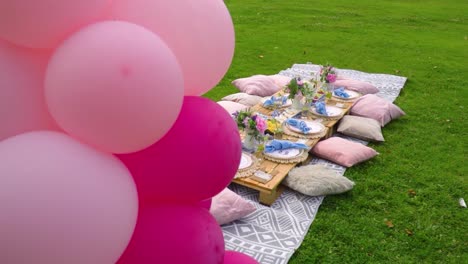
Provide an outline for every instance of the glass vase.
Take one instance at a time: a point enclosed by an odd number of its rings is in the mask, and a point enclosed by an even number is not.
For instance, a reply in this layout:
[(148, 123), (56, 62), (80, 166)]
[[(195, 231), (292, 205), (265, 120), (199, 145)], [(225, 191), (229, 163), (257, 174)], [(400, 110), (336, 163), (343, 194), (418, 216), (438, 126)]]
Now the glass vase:
[(302, 96), (298, 95), (296, 95), (292, 100), (292, 105), (291, 107), (296, 110), (302, 110), (303, 105), (302, 102)]
[(333, 83), (324, 83), (323, 86), (323, 90), (329, 93), (333, 93), (335, 86)]
[(250, 152), (254, 152), (257, 150), (259, 143), (256, 138), (251, 131), (247, 130), (246, 129), (246, 133), (242, 143), (244, 149)]

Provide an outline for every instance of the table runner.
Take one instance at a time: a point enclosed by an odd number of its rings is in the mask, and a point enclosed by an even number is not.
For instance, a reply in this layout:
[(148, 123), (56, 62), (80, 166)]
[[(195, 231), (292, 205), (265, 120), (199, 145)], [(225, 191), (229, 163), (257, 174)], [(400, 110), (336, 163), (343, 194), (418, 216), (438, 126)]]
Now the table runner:
[[(324, 198), (323, 196), (313, 197), (304, 195), (287, 188), (271, 207), (265, 206), (258, 203), (258, 191), (232, 183), (229, 188), (246, 199), (251, 201), (256, 207), (256, 211), (244, 218), (222, 226), (226, 249), (242, 252), (253, 257), (262, 264), (282, 264), (287, 263), (295, 251), (299, 247), (315, 217)], [(406, 81), (406, 77), (384, 74), (375, 74), (346, 69), (337, 69), (339, 75), (353, 79), (368, 82), (377, 87), (380, 91), (377, 95), (392, 102), (397, 98)], [(320, 70), (320, 65), (309, 64), (295, 64), (290, 68), (281, 71), (277, 74), (292, 77), (312, 78), (313, 74)], [(314, 158), (309, 164), (324, 164), (343, 175), (347, 168), (322, 159)], [(364, 144), (368, 142), (337, 134), (335, 135)]]

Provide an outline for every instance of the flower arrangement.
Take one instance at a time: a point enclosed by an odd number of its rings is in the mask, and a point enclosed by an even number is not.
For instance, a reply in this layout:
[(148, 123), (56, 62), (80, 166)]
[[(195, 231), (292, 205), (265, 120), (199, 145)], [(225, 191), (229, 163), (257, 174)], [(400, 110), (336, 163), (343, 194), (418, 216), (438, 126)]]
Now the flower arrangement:
[(334, 67), (328, 64), (326, 65), (321, 67), (319, 74), (320, 78), (320, 81), (323, 83), (332, 83), (336, 81), (337, 75), (337, 74)]
[(285, 93), (289, 93), (288, 99), (293, 99), (297, 97), (295, 96), (300, 96), (300, 97), (304, 96), (308, 96), (312, 93), (314, 92), (314, 88), (316, 88), (310, 82), (306, 82), (301, 79), (303, 78), (297, 77), (296, 78), (292, 78), (289, 84), (288, 84), (285, 89)]
[(263, 139), (263, 136), (267, 127), (267, 122), (261, 117), (260, 116), (249, 111), (238, 111), (234, 113), (233, 114), (233, 115), (236, 121), (238, 128), (243, 130), (246, 131), (248, 135), (253, 136), (256, 140), (260, 140)]

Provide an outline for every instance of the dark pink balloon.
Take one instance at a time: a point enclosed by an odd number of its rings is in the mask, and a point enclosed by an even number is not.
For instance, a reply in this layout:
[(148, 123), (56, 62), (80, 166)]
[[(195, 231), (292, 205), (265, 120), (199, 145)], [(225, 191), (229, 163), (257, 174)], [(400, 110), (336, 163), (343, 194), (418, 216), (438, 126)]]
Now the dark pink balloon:
[(140, 208), (136, 229), (128, 246), (118, 262), (118, 264), (154, 263), (169, 264), (219, 264), (223, 263), (224, 250), (224, 242), (222, 230), (216, 221), (206, 209), (197, 206), (183, 205), (160, 205), (158, 206)]
[(208, 210), (210, 210), (212, 202), (212, 201), (211, 197), (210, 199), (208, 199), (201, 201), (198, 203), (196, 204), (199, 206)]
[(193, 96), (185, 96), (182, 108), (178, 118), (173, 126), (165, 136), (157, 142), (144, 150), (129, 154), (117, 155), (125, 163), (131, 172), (137, 184), (140, 200), (144, 202), (178, 202), (191, 203), (210, 198), (223, 190), (233, 178), (238, 168), (241, 155), (241, 143), (236, 124), (230, 115), (218, 104), (206, 98)]
[(224, 260), (224, 264), (260, 264), (255, 259), (249, 256), (239, 252), (233, 251), (225, 251)]

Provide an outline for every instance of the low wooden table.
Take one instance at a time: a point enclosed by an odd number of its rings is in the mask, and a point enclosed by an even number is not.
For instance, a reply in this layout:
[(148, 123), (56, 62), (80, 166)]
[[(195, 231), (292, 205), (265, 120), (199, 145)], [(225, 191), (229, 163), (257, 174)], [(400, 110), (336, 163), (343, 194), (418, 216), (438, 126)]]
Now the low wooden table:
[[(257, 157), (260, 158), (260, 170), (267, 172), (273, 176), (271, 180), (265, 183), (262, 183), (254, 180), (249, 177), (237, 178), (233, 180), (233, 182), (259, 191), (259, 202), (270, 207), (280, 195), (283, 190), (281, 183), (288, 174), (290, 170), (299, 164), (306, 164), (311, 158), (309, 153), (309, 158), (305, 161), (300, 163), (290, 163), (284, 164), (264, 159), (257, 154)], [(324, 120), (320, 122), (325, 125), (327, 131), (324, 137), (317, 139), (309, 139), (304, 143), (310, 147), (313, 147), (319, 140), (330, 137), (333, 133), (336, 125), (339, 120)], [(342, 104), (343, 115), (347, 114), (352, 105), (352, 102), (338, 102), (331, 99), (326, 104), (331, 105)], [(251, 110), (257, 112), (270, 116), (272, 111), (263, 107), (259, 104), (252, 107)], [(281, 139), (295, 141), (299, 140), (299, 138), (283, 134)], [(322, 119), (324, 118), (316, 117), (307, 114), (306, 119), (309, 120)]]

